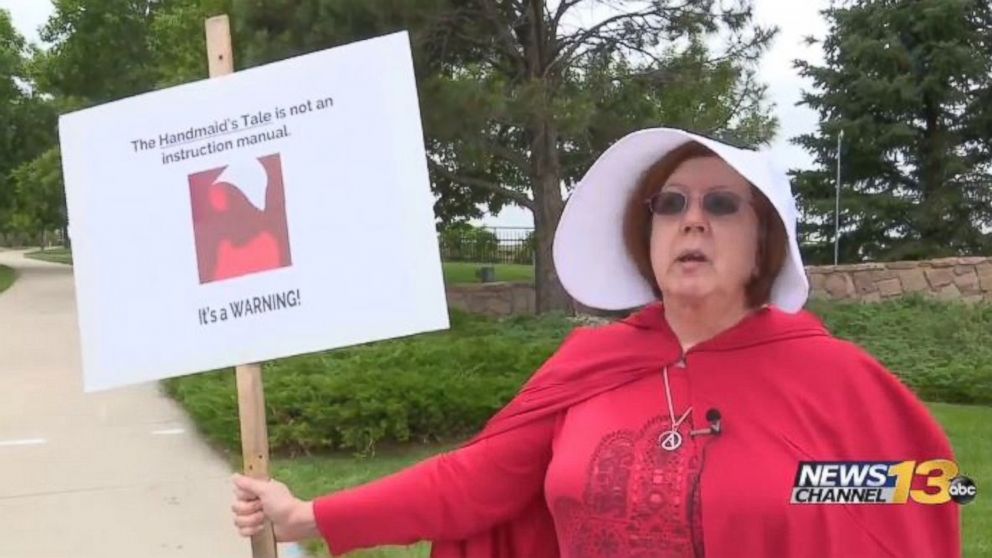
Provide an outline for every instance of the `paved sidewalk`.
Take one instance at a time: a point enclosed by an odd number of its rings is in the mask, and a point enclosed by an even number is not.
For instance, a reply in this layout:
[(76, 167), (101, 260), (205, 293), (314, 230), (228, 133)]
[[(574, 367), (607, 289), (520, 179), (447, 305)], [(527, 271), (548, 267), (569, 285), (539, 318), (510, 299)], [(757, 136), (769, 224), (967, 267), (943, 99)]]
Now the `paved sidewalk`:
[[(20, 251), (0, 251), (0, 263), (15, 268), (19, 275), (12, 288), (0, 295), (0, 558), (138, 558), (183, 557), (202, 558), (251, 557), (249, 542), (237, 536), (229, 509), (232, 498), (229, 467), (198, 435), (182, 409), (152, 384), (83, 394), (71, 267), (25, 259)], [(280, 558), (303, 556), (295, 545), (281, 545)]]

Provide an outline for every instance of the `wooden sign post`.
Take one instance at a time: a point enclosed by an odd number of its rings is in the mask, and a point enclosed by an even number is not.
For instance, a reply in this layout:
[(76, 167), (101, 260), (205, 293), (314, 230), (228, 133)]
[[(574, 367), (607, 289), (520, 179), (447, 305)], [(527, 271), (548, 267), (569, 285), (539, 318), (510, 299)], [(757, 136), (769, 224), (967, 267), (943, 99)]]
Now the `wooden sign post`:
[[(248, 364), (236, 366), (236, 377), (244, 470), (244, 474), (252, 478), (269, 480), (269, 455), (263, 386), (261, 372), (262, 368), (261, 364)], [(226, 14), (206, 19), (205, 25), (207, 50), (209, 62), (209, 74), (211, 78), (234, 73), (232, 48), (229, 19)], [(277, 548), (273, 529), (270, 522), (266, 521), (263, 531), (251, 538), (252, 558), (277, 558)]]

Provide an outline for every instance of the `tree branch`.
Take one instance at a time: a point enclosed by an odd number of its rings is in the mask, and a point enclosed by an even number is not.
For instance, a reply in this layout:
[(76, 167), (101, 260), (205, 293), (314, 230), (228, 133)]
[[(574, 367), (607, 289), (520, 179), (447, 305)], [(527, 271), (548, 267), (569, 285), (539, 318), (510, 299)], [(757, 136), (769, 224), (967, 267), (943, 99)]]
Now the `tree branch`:
[(754, 92), (752, 89), (753, 83), (753, 74), (748, 73), (746, 76), (744, 85), (741, 93), (734, 104), (733, 108), (727, 112), (727, 116), (715, 129), (710, 132), (712, 134), (729, 126), (730, 122), (738, 113), (743, 105), (745, 100), (751, 96)]
[(550, 28), (550, 33), (552, 37), (558, 37), (558, 30), (562, 19), (567, 12), (570, 9), (583, 1), (584, 0), (561, 0), (553, 17)]
[(522, 173), (526, 174), (530, 165), (530, 160), (523, 154), (497, 142), (487, 142), (486, 148), (505, 161), (519, 168)]
[(430, 168), (443, 177), (453, 182), (469, 187), (480, 188), (505, 197), (511, 200), (521, 206), (533, 210), (534, 208), (534, 203), (528, 196), (522, 193), (499, 185), (484, 179), (459, 175), (449, 170), (432, 159), (428, 158)]
[(503, 50), (514, 60), (522, 65), (525, 61), (524, 55), (518, 47), (519, 46), (514, 36), (506, 26), (498, 11), (497, 7), (492, 0), (482, 0), (481, 3), (487, 17), (494, 27), (503, 46)]
[[(758, 32), (749, 42), (739, 41), (739, 48), (728, 50), (724, 55), (706, 60), (706, 64), (711, 65), (716, 65), (722, 62), (736, 58), (743, 53), (767, 40), (773, 35), (777, 33), (777, 28), (766, 33)], [(765, 31), (760, 28), (759, 31)]]
[(548, 66), (548, 71), (557, 64), (567, 62), (578, 49), (585, 45), (588, 40), (597, 36), (604, 38), (598, 33), (603, 29), (610, 25), (621, 21), (647, 17), (656, 12), (656, 10), (652, 8), (636, 12), (621, 14), (608, 18), (574, 35), (565, 38), (558, 43), (554, 58)]
[(630, 12), (617, 14), (581, 31), (563, 38), (558, 42), (551, 65), (568, 63), (573, 55), (592, 38), (598, 38), (605, 41), (617, 38), (607, 36), (600, 31), (622, 33), (628, 29), (628, 23), (640, 19), (639, 29), (640, 33), (654, 33), (659, 34), (665, 31), (665, 22), (670, 22), (672, 18), (669, 14), (690, 11), (691, 0), (685, 0), (681, 5), (668, 7), (655, 4), (639, 11)]

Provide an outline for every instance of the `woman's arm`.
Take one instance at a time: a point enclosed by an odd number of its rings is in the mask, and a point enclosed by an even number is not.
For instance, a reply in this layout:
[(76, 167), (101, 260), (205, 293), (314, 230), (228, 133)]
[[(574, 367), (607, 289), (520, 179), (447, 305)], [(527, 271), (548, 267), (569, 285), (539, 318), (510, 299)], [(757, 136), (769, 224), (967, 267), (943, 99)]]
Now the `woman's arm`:
[(542, 492), (545, 472), (551, 457), (551, 442), (558, 415), (550, 415), (519, 427), (484, 439), (451, 452), (439, 455), (380, 480), (315, 499), (312, 504), (316, 526), (334, 556), (356, 549), (391, 544), (409, 544), (421, 540), (460, 539), (512, 517)]

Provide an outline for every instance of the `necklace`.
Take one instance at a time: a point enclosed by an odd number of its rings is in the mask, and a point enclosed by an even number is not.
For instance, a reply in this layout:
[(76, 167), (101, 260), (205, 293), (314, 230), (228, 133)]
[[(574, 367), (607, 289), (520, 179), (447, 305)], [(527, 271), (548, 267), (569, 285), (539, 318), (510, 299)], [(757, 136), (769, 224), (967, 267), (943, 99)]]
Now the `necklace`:
[(690, 414), (693, 408), (689, 407), (681, 417), (676, 420), (668, 376), (668, 367), (665, 366), (663, 372), (667, 401), (669, 409), (671, 421), (671, 426), (669, 430), (660, 435), (658, 441), (661, 447), (667, 451), (675, 451), (682, 445), (682, 435), (676, 430)]

